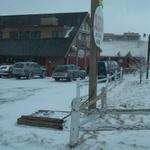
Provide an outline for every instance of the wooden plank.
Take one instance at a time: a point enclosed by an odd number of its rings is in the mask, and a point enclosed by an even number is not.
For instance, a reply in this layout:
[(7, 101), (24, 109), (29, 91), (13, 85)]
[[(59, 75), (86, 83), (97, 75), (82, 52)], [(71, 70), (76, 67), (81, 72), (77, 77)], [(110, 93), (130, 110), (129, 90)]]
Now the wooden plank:
[(20, 117), (22, 118), (32, 120), (36, 120), (48, 122), (62, 123), (65, 121), (63, 119), (51, 118), (45, 117), (41, 117), (33, 116), (29, 115), (29, 116), (24, 115)]
[(70, 111), (69, 113), (64, 111), (62, 112), (63, 111), (58, 111), (42, 110), (38, 110), (38, 111), (30, 115), (23, 115), (19, 118), (17, 119), (17, 123), (20, 124), (34, 126), (41, 127), (45, 127), (59, 129), (63, 129), (63, 124), (65, 119), (70, 116)]
[(98, 96), (91, 101), (89, 101), (89, 99), (83, 102), (80, 107), (81, 109), (86, 107), (90, 107), (88, 106), (92, 105), (103, 97), (105, 93), (100, 93)]
[(32, 120), (23, 118), (19, 118), (18, 120), (17, 118), (17, 122), (18, 124), (27, 125), (41, 127), (45, 127), (52, 128), (61, 129), (62, 131), (63, 127), (63, 123), (59, 123), (49, 122), (45, 122), (37, 120)]

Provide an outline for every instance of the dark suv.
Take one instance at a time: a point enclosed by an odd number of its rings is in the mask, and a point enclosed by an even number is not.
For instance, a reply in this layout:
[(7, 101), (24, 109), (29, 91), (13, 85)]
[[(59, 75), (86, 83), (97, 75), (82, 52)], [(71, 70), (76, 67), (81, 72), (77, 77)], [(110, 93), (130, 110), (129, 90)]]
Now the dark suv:
[(79, 69), (76, 65), (72, 64), (67, 64), (69, 65), (60, 65), (56, 66), (56, 67), (52, 75), (52, 79), (53, 78), (57, 81), (61, 79), (65, 79), (71, 81), (78, 78), (84, 79), (86, 76), (86, 71), (84, 70), (79, 70)]
[(119, 64), (115, 61), (98, 61), (97, 64), (97, 69), (98, 67), (97, 73), (98, 71), (98, 77), (99, 79), (106, 78), (107, 74), (112, 75), (114, 75), (116, 71), (119, 72), (120, 70)]

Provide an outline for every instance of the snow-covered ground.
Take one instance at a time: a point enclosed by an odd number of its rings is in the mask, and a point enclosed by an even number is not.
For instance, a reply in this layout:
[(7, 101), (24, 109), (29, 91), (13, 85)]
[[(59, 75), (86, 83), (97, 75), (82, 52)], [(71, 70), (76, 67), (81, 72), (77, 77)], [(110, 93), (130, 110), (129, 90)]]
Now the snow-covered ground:
[[(21, 125), (17, 125), (16, 120), (22, 115), (26, 115), (31, 114), (40, 109), (51, 110), (56, 110), (71, 111), (71, 100), (75, 97), (76, 91), (76, 82), (55, 82), (52, 78), (26, 80), (6, 79), (0, 78), (0, 150), (66, 150), (70, 149), (68, 145), (69, 141), (69, 136), (70, 132), (69, 125), (69, 119), (65, 127), (62, 131), (53, 129), (34, 127), (27, 126)], [(109, 125), (113, 126), (120, 125), (145, 125), (150, 126), (150, 115), (117, 115), (110, 114), (103, 116), (93, 115), (85, 116), (87, 123), (81, 126), (80, 139), (80, 144), (74, 149), (77, 150), (150, 150), (150, 144), (149, 140), (150, 136), (150, 130), (123, 130), (101, 131), (98, 130), (100, 126), (105, 125)], [(127, 75), (129, 76), (124, 76), (124, 81), (110, 91), (109, 90), (107, 98), (108, 105), (114, 108), (150, 108), (150, 81), (143, 81), (142, 84), (139, 84), (139, 76)], [(80, 93), (84, 95), (88, 91), (88, 87), (82, 87)], [(102, 86), (105, 83), (101, 83)]]

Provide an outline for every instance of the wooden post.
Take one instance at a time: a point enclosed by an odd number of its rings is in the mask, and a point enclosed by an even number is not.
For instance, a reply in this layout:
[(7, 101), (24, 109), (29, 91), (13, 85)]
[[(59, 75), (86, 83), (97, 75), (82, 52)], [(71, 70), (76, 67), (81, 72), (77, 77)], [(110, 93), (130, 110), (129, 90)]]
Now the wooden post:
[[(97, 0), (91, 0), (91, 19), (90, 30), (91, 28), (90, 33), (90, 57), (89, 72), (89, 100), (90, 100), (94, 99), (97, 95), (97, 68), (96, 63), (97, 53), (97, 49), (95, 43), (94, 38), (93, 23), (95, 10), (98, 5), (99, 5), (99, 1)], [(89, 106), (89, 109), (93, 109), (96, 108), (96, 103), (93, 103), (95, 104)]]
[(101, 101), (101, 105), (102, 109), (107, 109), (107, 92), (106, 87), (102, 87), (101, 90), (102, 96), (103, 94)]
[(106, 89), (108, 88), (109, 80), (110, 80), (110, 76), (111, 75), (107, 74), (106, 79)]
[(120, 80), (122, 83), (123, 77), (123, 68), (121, 66), (120, 73)]
[(117, 79), (118, 73), (116, 69), (115, 72), (115, 78), (114, 76), (115, 80), (115, 87), (117, 84)]

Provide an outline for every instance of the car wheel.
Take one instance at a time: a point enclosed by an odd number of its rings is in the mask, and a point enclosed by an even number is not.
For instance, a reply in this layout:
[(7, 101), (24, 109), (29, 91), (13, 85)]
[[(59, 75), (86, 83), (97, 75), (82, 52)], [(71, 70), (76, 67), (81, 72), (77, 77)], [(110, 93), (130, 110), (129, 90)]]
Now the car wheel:
[(59, 81), (60, 79), (59, 78), (55, 78), (55, 81)]
[(83, 75), (81, 77), (82, 80), (86, 78), (85, 77), (87, 76)]
[(12, 76), (12, 74), (10, 72), (7, 77), (7, 78), (11, 78)]
[(39, 77), (44, 78), (46, 77), (46, 72), (42, 72), (41, 76)]
[(31, 79), (33, 77), (33, 73), (31, 71), (26, 77), (27, 79)]
[(16, 79), (20, 79), (21, 77), (20, 76), (16, 76)]
[(68, 79), (68, 81), (72, 82), (71, 81), (73, 80), (71, 75)]

